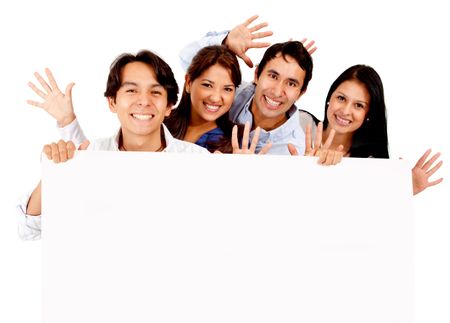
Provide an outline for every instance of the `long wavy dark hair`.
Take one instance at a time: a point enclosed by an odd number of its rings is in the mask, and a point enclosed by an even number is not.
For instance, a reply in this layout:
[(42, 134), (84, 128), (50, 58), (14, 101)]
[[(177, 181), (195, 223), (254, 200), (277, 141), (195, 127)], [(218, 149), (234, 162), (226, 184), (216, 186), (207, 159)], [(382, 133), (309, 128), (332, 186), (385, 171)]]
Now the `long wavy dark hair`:
[(372, 67), (365, 65), (354, 65), (343, 72), (332, 84), (326, 97), (324, 123), (324, 130), (328, 125), (327, 111), (330, 98), (339, 85), (348, 80), (356, 80), (364, 84), (370, 96), (369, 110), (366, 118), (360, 128), (355, 131), (353, 135), (352, 142), (349, 152), (351, 157), (360, 157), (389, 158), (386, 109), (384, 95), (383, 85), (379, 75)]
[[(186, 73), (191, 82), (198, 78), (202, 73), (213, 65), (218, 64), (230, 72), (232, 81), (236, 88), (240, 85), (242, 78), (238, 61), (234, 53), (224, 46), (209, 46), (201, 49), (194, 57)], [(165, 123), (172, 134), (175, 138), (183, 140), (186, 134), (191, 118), (191, 96), (186, 90), (186, 83), (185, 83), (180, 101), (177, 108), (172, 111), (169, 117), (166, 118)], [(209, 151), (213, 151), (218, 150), (225, 153), (232, 153), (231, 139), (232, 129), (234, 125), (229, 119), (229, 113), (227, 112), (216, 120), (217, 126), (224, 132), (224, 136), (219, 140), (205, 143)], [(239, 125), (239, 134), (242, 135), (242, 127)]]

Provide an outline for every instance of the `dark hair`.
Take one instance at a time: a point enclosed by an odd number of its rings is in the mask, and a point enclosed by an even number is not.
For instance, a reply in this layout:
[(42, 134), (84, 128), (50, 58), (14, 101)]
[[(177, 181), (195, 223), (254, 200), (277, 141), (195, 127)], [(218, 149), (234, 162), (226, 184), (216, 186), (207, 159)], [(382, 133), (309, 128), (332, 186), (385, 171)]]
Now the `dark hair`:
[(383, 86), (380, 76), (372, 67), (364, 65), (355, 65), (344, 71), (333, 83), (330, 88), (326, 98), (324, 122), (324, 130), (328, 125), (327, 110), (329, 101), (332, 95), (339, 85), (348, 80), (356, 80), (362, 83), (366, 88), (370, 96), (369, 110), (366, 118), (360, 128), (355, 131), (353, 135), (352, 142), (349, 152), (351, 157), (364, 157), (389, 158), (388, 146), (387, 123), (386, 110)]
[(298, 64), (305, 72), (305, 76), (301, 90), (301, 92), (306, 91), (308, 84), (312, 77), (313, 64), (312, 59), (310, 55), (301, 42), (297, 41), (289, 41), (282, 43), (277, 43), (269, 47), (264, 54), (263, 58), (258, 65), (257, 72), (257, 77), (259, 78), (265, 66), (269, 61), (273, 59), (280, 53), (285, 60), (287, 55), (295, 59)]
[(177, 101), (179, 89), (172, 71), (170, 67), (162, 58), (150, 51), (146, 50), (141, 50), (135, 55), (129, 53), (125, 53), (118, 56), (110, 66), (110, 71), (107, 82), (106, 90), (104, 94), (105, 97), (111, 97), (115, 100), (117, 92), (122, 84), (121, 79), (121, 73), (123, 68), (128, 64), (134, 62), (141, 62), (146, 64), (153, 69), (158, 83), (166, 89), (168, 98), (168, 105), (175, 105)]
[[(230, 72), (233, 84), (237, 87), (240, 85), (242, 78), (238, 62), (235, 54), (225, 47), (216, 45), (202, 48), (194, 57), (186, 73), (191, 82), (198, 78), (202, 73), (213, 65), (218, 64), (226, 69)], [(191, 95), (187, 92), (185, 83), (180, 101), (177, 108), (173, 110), (170, 116), (166, 118), (165, 123), (169, 130), (175, 138), (183, 140), (190, 122), (191, 114)], [(229, 113), (227, 112), (216, 120), (217, 126), (225, 133), (221, 140), (206, 143), (208, 150), (213, 151), (218, 149), (223, 152), (232, 152), (231, 141), (231, 136), (233, 124), (229, 119)]]

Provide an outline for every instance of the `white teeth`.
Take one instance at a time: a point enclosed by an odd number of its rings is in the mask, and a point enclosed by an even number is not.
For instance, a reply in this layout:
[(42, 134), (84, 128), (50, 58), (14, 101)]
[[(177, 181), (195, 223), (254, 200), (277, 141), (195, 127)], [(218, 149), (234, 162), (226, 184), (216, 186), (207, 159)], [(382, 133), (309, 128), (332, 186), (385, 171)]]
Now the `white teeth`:
[(153, 117), (152, 115), (144, 114), (132, 114), (133, 117), (139, 120), (147, 121), (148, 120), (152, 119)]
[(266, 96), (265, 95), (266, 102), (270, 105), (274, 107), (276, 107), (280, 105), (281, 103), (282, 102), (277, 102), (273, 100), (272, 100)]
[(336, 119), (340, 125), (346, 126), (350, 124), (352, 122), (349, 120), (347, 120), (340, 117), (336, 115)]
[(211, 105), (207, 104), (205, 104), (207, 110), (211, 112), (215, 112), (219, 110), (220, 106)]

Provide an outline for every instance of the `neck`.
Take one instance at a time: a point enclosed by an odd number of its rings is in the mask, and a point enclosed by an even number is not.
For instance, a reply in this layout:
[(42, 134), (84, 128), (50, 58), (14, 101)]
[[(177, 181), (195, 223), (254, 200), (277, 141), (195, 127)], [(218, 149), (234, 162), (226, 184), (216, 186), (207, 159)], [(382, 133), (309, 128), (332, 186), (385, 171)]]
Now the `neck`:
[(194, 143), (205, 133), (213, 129), (217, 128), (217, 124), (216, 121), (206, 121), (202, 119), (196, 117), (191, 114), (191, 118), (184, 137), (183, 140), (189, 142)]
[(119, 150), (126, 151), (138, 151), (155, 152), (162, 151), (166, 146), (165, 140), (163, 132), (161, 129), (150, 136), (141, 136), (134, 134), (130, 134), (125, 131), (121, 130), (119, 141)]
[(260, 112), (254, 100), (253, 99), (251, 106), (251, 112), (253, 116), (253, 119), (252, 130), (259, 126), (261, 128), (267, 131), (269, 131), (277, 128), (283, 124), (288, 120), (286, 113), (283, 114), (279, 116), (273, 118), (269, 118), (260, 113)]
[[(330, 148), (335, 150), (341, 145), (343, 146), (343, 150), (344, 156), (347, 156), (351, 147), (352, 143), (352, 134), (342, 133), (344, 134), (335, 132), (334, 138)], [(326, 142), (331, 130), (331, 127), (329, 127), (323, 131), (323, 135), (322, 142)]]

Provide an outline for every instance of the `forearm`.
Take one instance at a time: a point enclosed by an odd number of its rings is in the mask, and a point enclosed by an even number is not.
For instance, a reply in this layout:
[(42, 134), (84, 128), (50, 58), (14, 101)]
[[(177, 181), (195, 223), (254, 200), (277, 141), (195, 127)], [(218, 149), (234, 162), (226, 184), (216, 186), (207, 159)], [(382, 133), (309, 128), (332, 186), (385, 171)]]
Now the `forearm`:
[(39, 182), (39, 183), (31, 195), (27, 205), (26, 212), (27, 215), (36, 216), (41, 215), (41, 182)]
[(63, 127), (58, 127), (58, 130), (61, 138), (65, 141), (71, 141), (76, 145), (74, 146), (79, 147), (81, 143), (85, 141), (87, 139), (79, 123), (77, 118), (74, 118), (70, 123)]
[(187, 70), (193, 58), (197, 53), (201, 49), (207, 46), (217, 45), (221, 45), (226, 37), (230, 31), (224, 31), (222, 32), (209, 32), (202, 38), (189, 44), (181, 50), (179, 55), (182, 66), (185, 71)]

